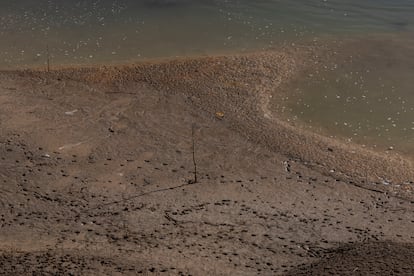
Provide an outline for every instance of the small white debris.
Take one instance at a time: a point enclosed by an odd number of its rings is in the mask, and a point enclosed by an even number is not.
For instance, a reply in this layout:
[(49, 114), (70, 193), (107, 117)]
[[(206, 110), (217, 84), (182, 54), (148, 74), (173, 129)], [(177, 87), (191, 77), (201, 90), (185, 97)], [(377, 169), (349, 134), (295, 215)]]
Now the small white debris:
[(382, 184), (385, 185), (390, 185), (390, 182), (385, 180), (382, 180)]
[(65, 112), (65, 115), (72, 116), (77, 112), (79, 111), (76, 109), (74, 110)]

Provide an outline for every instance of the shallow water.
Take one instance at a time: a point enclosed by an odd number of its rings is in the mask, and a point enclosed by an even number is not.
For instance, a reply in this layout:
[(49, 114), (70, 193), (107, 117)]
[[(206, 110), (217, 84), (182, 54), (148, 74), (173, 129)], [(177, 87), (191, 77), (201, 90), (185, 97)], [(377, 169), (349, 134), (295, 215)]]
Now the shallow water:
[[(152, 58), (239, 52), (272, 48), (282, 44), (300, 43), (321, 40), (327, 41), (368, 34), (372, 36), (377, 34), (387, 38), (381, 42), (343, 50), (336, 59), (326, 60), (326, 70), (291, 84), (291, 95), (278, 105), (278, 110), (289, 111), (289, 118), (299, 120), (328, 135), (341, 137), (362, 143), (377, 144), (382, 148), (391, 146), (409, 153), (414, 153), (414, 79), (410, 76), (414, 71), (413, 40), (408, 38), (414, 33), (414, 0), (237, 0), (86, 0), (81, 1), (65, 0), (15, 0), (0, 2), (0, 68), (46, 67), (48, 56), (52, 66), (71, 64), (97, 64), (120, 63)], [(348, 63), (347, 56), (359, 57)]]
[(282, 94), (278, 93), (272, 100), (273, 109), (283, 113), (289, 121), (296, 123), (324, 134), (383, 150), (396, 150), (414, 156), (414, 37), (398, 36), (383, 36), (372, 38), (361, 38), (344, 43), (336, 49), (337, 53), (329, 55), (321, 61), (317, 70), (306, 70), (286, 86)]
[(145, 58), (208, 54), (266, 48), (288, 41), (294, 41), (321, 36), (368, 32), (406, 31), (414, 29), (414, 2), (410, 0), (346, 0), (261, 0), (257, 1), (243, 0), (87, 0), (80, 1), (65, 0), (16, 0), (0, 2), (0, 67), (44, 66), (46, 59), (46, 50), (48, 46), (52, 64), (76, 64), (130, 61)]

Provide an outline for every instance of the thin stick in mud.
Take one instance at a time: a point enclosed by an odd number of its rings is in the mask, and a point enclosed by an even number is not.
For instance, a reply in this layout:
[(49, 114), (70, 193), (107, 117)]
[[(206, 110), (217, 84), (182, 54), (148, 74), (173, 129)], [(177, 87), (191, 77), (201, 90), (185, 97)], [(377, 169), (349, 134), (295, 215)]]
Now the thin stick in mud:
[(192, 155), (194, 170), (194, 178), (193, 183), (197, 183), (198, 182), (197, 175), (197, 165), (195, 155), (195, 146), (194, 129), (195, 127), (193, 123), (192, 128)]

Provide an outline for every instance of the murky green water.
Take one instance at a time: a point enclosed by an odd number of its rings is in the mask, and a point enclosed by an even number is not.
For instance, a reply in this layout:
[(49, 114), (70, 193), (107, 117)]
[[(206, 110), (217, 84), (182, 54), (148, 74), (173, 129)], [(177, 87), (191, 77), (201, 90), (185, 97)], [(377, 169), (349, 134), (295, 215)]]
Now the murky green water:
[(152, 58), (223, 53), (255, 50), (276, 47), (281, 44), (318, 40), (340, 40), (348, 37), (381, 36), (382, 42), (367, 43), (361, 38), (361, 47), (343, 48), (336, 57), (325, 61), (326, 69), (317, 74), (310, 74), (291, 84), (291, 95), (273, 106), (289, 112), (288, 118), (299, 120), (328, 135), (343, 137), (360, 143), (375, 144), (382, 148), (391, 146), (409, 153), (414, 153), (414, 57), (414, 40), (410, 39), (414, 33), (414, 1), (409, 0), (171, 0), (15, 0), (0, 2), (0, 68), (45, 67), (48, 51), (52, 65), (120, 63)]
[(274, 97), (272, 103), (273, 108), (285, 114), (287, 119), (300, 124), (304, 122), (306, 127), (328, 135), (384, 150), (393, 148), (414, 157), (414, 37), (408, 36), (384, 36), (382, 37), (354, 39), (344, 43), (337, 48), (333, 47), (337, 52), (321, 60), (317, 70), (307, 70), (286, 86), (282, 95)]
[(0, 2), (0, 67), (20, 67), (44, 64), (47, 44), (54, 64), (78, 64), (133, 60), (144, 58), (204, 54), (265, 48), (285, 42), (320, 36), (369, 32), (406, 31), (414, 29), (414, 2), (409, 0), (255, 0), (84, 0), (15, 0)]

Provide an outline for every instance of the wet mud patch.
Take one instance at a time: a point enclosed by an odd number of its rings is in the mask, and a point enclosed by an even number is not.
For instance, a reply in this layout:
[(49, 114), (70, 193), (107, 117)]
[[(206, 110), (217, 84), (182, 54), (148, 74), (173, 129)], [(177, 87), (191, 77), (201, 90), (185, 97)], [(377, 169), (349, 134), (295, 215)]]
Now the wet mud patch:
[(414, 244), (399, 243), (391, 242), (370, 242), (364, 243), (348, 244), (326, 251), (321, 260), (309, 265), (300, 266), (287, 274), (289, 275), (414, 275), (414, 267), (411, 265), (414, 258)]

